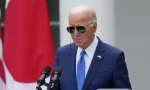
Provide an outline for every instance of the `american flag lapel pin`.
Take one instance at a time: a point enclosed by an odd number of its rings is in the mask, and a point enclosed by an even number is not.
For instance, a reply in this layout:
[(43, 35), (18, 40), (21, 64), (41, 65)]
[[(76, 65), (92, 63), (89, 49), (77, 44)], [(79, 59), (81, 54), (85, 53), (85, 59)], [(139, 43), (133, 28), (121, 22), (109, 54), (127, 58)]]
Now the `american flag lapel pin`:
[(99, 55), (96, 57), (101, 58), (103, 58)]

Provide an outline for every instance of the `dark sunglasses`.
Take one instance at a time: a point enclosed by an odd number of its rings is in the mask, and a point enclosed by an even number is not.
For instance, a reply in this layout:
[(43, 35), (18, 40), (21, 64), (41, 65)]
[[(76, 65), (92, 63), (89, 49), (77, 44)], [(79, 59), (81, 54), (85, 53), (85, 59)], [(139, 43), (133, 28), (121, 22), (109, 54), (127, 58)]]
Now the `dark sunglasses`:
[(84, 26), (78, 26), (74, 27), (76, 26), (71, 26), (67, 27), (67, 31), (70, 33), (73, 33), (75, 31), (75, 27), (77, 31), (81, 33), (84, 33), (86, 29), (90, 26), (91, 26), (92, 23), (93, 25), (93, 21), (90, 25), (85, 28)]

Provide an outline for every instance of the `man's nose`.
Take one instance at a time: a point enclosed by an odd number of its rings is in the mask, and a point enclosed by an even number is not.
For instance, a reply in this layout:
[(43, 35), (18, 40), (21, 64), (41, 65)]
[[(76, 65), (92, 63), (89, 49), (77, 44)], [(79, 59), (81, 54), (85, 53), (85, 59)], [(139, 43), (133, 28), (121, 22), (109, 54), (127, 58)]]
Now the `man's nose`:
[(74, 35), (79, 35), (79, 33), (75, 27)]

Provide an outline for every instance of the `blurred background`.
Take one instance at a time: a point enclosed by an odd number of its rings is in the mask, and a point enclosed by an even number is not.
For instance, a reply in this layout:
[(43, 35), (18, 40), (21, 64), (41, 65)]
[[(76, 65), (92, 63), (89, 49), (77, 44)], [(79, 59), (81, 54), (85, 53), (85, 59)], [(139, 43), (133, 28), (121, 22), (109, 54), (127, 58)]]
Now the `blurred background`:
[[(150, 85), (149, 87), (150, 81), (150, 58), (150, 35), (150, 0), (47, 0), (48, 12), (49, 12), (50, 24), (52, 31), (53, 40), (55, 48), (55, 50), (59, 47), (68, 43), (72, 42), (70, 36), (66, 30), (66, 28), (68, 25), (68, 14), (72, 7), (74, 7), (80, 5), (86, 5), (92, 8), (96, 11), (98, 24), (98, 28), (96, 34), (98, 36), (105, 42), (110, 44), (119, 48), (125, 52), (126, 61), (128, 68), (129, 72), (129, 76), (133, 90), (150, 90)], [(0, 19), (2, 23), (1, 24), (4, 34), (5, 22), (5, 0), (0, 0), (1, 17)]]

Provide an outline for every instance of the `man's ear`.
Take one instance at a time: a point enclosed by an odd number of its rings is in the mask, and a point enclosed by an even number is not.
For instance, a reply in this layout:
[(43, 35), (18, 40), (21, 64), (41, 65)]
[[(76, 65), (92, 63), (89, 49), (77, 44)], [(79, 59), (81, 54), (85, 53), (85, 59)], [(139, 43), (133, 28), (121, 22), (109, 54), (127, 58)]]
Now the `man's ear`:
[(97, 28), (97, 23), (95, 22), (93, 26), (92, 26), (94, 34), (96, 32)]

